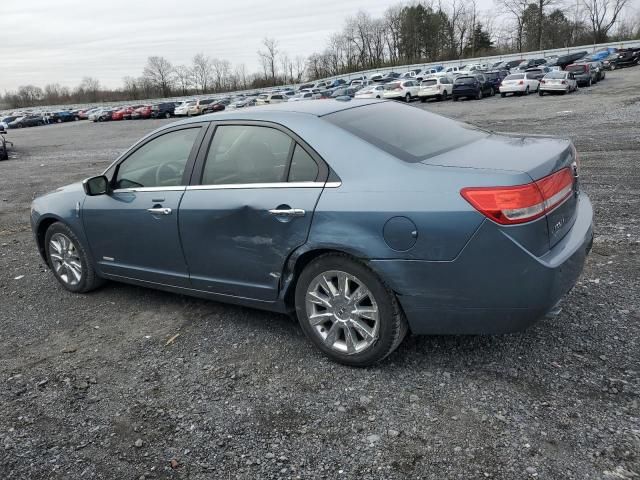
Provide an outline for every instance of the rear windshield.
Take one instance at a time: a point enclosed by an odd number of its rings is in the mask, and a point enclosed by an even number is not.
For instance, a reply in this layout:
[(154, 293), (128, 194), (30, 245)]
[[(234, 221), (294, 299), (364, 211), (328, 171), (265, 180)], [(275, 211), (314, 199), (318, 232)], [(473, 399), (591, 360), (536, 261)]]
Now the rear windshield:
[(420, 84), (423, 86), (430, 86), (437, 85), (437, 83), (438, 83), (436, 79), (428, 79), (430, 80), (425, 80)]
[(399, 82), (393, 82), (384, 86), (385, 90), (393, 90), (397, 88), (401, 88), (401, 83)]
[(498, 73), (490, 72), (489, 73), (485, 73), (485, 76), (490, 80), (494, 80), (498, 78)]
[(472, 84), (476, 82), (478, 80), (474, 77), (457, 77), (455, 81), (456, 84)]
[(573, 72), (582, 72), (586, 71), (586, 66), (584, 65), (571, 65), (566, 68), (566, 71)]
[(419, 108), (392, 102), (384, 102), (344, 110), (324, 116), (323, 118), (388, 153), (404, 161), (414, 163), (488, 136), (486, 132), (448, 118), (433, 114)]
[(524, 74), (511, 74), (513, 75), (509, 75), (503, 80), (519, 80), (524, 79)]
[(543, 78), (548, 79), (564, 79), (565, 77), (565, 73), (563, 72), (550, 72)]

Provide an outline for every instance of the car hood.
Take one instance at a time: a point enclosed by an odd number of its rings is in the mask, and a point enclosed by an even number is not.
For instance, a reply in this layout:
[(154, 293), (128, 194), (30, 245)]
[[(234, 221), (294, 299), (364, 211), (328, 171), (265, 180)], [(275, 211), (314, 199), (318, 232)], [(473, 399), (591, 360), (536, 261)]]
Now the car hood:
[(428, 158), (422, 161), (423, 164), (430, 165), (500, 171), (510, 171), (527, 173), (533, 180), (537, 180), (550, 174), (571, 163), (574, 157), (573, 146), (569, 140), (555, 137), (541, 136), (528, 136), (492, 133), (484, 137), (459, 147)]
[(71, 184), (56, 188), (56, 189), (36, 196), (36, 199), (42, 199), (49, 196), (62, 194), (63, 195), (80, 193), (84, 194), (84, 189), (81, 181), (77, 182)]

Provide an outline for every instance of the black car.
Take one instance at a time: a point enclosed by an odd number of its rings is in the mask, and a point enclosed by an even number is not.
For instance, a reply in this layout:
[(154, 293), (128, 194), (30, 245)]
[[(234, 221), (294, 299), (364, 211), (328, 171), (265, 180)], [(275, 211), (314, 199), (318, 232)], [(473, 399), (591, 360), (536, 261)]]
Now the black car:
[(349, 87), (345, 88), (342, 88), (334, 89), (331, 94), (331, 98), (335, 98), (347, 96), (354, 98), (355, 94), (359, 89), (359, 87)]
[(584, 51), (574, 53), (560, 56), (555, 60), (555, 65), (559, 66), (563, 71), (567, 66), (572, 64), (578, 60), (588, 55), (588, 52)]
[(221, 99), (223, 100), (216, 101), (208, 105), (202, 110), (202, 114), (207, 114), (221, 111), (225, 110), (227, 106), (231, 103), (231, 99)]
[(495, 93), (495, 89), (490, 81), (486, 78), (484, 74), (476, 74), (470, 75), (458, 76), (454, 81), (452, 92), (452, 97), (454, 101), (458, 101), (459, 98), (470, 98), (479, 100), (485, 95), (490, 96)]
[(151, 118), (167, 118), (173, 117), (176, 105), (175, 102), (165, 102), (153, 105), (152, 104), (152, 109)]
[(44, 121), (42, 115), (25, 115), (27, 116), (20, 117), (9, 123), (8, 126), (10, 128), (20, 128), (37, 126), (44, 125)]
[(389, 72), (387, 75), (379, 79), (374, 80), (372, 79), (374, 82), (384, 83), (388, 83), (396, 80), (402, 75), (396, 72)]
[(69, 111), (60, 111), (54, 112), (49, 114), (49, 123), (60, 123), (74, 121), (79, 119), (73, 112)]
[(617, 68), (625, 67), (634, 65), (639, 64), (640, 60), (640, 49), (622, 49), (617, 51), (617, 57), (614, 64), (616, 69)]
[(489, 83), (490, 82), (493, 87), (494, 93), (497, 92), (502, 81), (507, 75), (508, 77), (509, 72), (505, 70), (495, 70), (491, 71), (484, 72), (484, 75)]

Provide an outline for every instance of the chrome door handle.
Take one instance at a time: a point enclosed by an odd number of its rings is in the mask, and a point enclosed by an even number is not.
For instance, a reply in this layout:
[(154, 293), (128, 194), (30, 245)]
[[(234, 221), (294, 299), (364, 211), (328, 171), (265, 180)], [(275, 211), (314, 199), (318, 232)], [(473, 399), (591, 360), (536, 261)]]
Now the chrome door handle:
[(172, 212), (172, 208), (167, 208), (159, 207), (157, 208), (150, 208), (146, 210), (149, 212), (155, 215), (170, 215)]
[(293, 208), (295, 209), (273, 209), (269, 210), (269, 213), (276, 216), (277, 216), (300, 217), (305, 215), (306, 214), (305, 210), (301, 209), (297, 209)]

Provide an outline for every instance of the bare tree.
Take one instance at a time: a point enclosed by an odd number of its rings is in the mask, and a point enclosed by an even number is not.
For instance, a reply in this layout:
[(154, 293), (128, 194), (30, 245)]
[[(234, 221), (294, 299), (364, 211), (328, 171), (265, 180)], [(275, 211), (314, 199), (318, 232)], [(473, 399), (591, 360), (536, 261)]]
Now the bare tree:
[(265, 71), (265, 77), (270, 74), (271, 81), (275, 84), (277, 69), (277, 62), (278, 48), (276, 39), (265, 38), (262, 43), (264, 47), (264, 50), (259, 50), (258, 55)]
[(529, 0), (496, 0), (496, 2), (502, 9), (505, 12), (512, 16), (515, 21), (516, 27), (516, 47), (518, 52), (522, 52), (523, 46), (523, 37), (525, 13), (529, 4)]
[(581, 0), (588, 15), (592, 30), (593, 42), (596, 43), (606, 42), (609, 32), (616, 22), (620, 13), (628, 2), (628, 0)]
[(295, 81), (297, 82), (301, 82), (305, 72), (306, 64), (305, 58), (301, 56), (296, 56), (295, 61)]
[(218, 91), (224, 90), (229, 79), (231, 72), (231, 63), (227, 60), (214, 58), (211, 63), (213, 72), (213, 77), (215, 85), (215, 89)]
[(212, 64), (210, 58), (201, 53), (197, 54), (193, 59), (192, 76), (195, 87), (200, 89), (201, 93), (206, 93), (209, 88), (213, 71)]
[(149, 56), (142, 75), (149, 80), (151, 84), (155, 86), (161, 93), (162, 97), (167, 97), (171, 94), (171, 90), (175, 83), (174, 69), (170, 62), (163, 57), (157, 56)]
[(100, 89), (100, 84), (99, 80), (92, 77), (84, 77), (79, 87), (86, 95), (86, 99), (90, 102), (97, 102)]
[(188, 67), (183, 65), (179, 65), (174, 68), (174, 73), (177, 84), (180, 89), (182, 95), (187, 95), (188, 90), (192, 85), (192, 79), (193, 77), (191, 69)]
[(123, 90), (125, 94), (128, 99), (136, 100), (139, 99), (139, 92), (138, 83), (136, 79), (130, 76), (123, 77)]
[(246, 66), (245, 64), (240, 64), (235, 67), (235, 76), (237, 77), (238, 81), (238, 82), (243, 89), (247, 89), (248, 87), (248, 78)]

